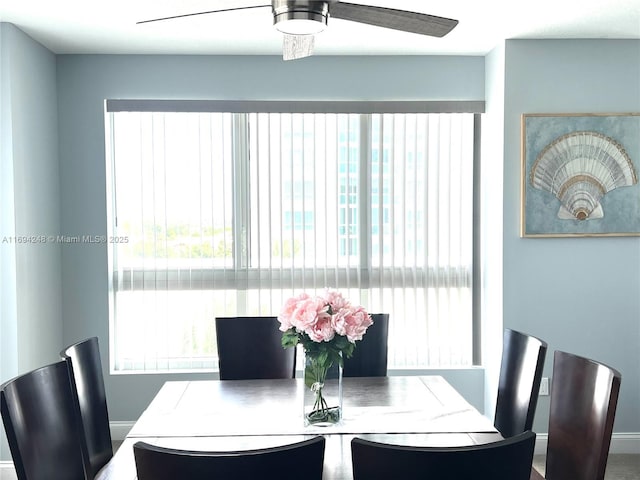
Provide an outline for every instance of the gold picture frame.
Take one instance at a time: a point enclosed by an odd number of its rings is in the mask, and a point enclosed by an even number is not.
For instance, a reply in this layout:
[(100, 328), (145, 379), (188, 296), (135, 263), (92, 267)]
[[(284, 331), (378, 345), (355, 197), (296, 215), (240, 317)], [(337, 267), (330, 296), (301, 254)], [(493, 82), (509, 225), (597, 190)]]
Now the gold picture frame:
[(528, 113), (521, 116), (521, 237), (640, 236), (640, 185), (638, 181), (640, 173), (640, 113)]

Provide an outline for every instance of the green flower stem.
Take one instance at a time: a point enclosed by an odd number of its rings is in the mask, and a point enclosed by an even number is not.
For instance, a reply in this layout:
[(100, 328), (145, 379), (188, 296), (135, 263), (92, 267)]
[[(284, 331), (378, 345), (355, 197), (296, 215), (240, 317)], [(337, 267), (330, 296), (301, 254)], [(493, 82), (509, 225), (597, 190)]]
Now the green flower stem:
[(322, 394), (322, 390), (325, 382), (328, 369), (327, 367), (323, 368), (316, 359), (312, 359), (311, 362), (314, 373), (314, 377), (316, 380), (312, 387), (315, 394), (315, 401), (311, 415), (315, 415), (319, 412), (321, 412), (322, 416), (326, 416), (328, 409), (328, 405)]

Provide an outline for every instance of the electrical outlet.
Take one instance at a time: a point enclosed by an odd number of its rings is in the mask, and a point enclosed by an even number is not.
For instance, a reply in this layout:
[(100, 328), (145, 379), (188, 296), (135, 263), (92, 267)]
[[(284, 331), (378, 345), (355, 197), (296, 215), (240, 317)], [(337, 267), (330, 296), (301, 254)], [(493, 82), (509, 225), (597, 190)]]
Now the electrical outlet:
[(548, 396), (549, 394), (549, 378), (544, 376), (541, 380), (539, 392), (540, 397), (541, 396)]

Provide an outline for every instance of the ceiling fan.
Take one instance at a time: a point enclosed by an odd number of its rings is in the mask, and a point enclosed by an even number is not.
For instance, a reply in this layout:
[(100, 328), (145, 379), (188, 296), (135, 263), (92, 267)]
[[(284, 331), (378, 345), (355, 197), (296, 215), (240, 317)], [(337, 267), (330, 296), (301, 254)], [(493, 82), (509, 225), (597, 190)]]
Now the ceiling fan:
[(319, 33), (325, 29), (330, 17), (429, 36), (441, 37), (447, 34), (458, 24), (457, 20), (420, 13), (383, 7), (349, 3), (338, 0), (273, 0), (265, 5), (265, 0), (230, 0), (224, 8), (139, 21), (140, 24), (227, 11), (271, 7), (273, 16), (273, 23), (276, 29), (283, 33), (283, 58), (289, 60), (309, 56), (313, 53), (314, 34)]

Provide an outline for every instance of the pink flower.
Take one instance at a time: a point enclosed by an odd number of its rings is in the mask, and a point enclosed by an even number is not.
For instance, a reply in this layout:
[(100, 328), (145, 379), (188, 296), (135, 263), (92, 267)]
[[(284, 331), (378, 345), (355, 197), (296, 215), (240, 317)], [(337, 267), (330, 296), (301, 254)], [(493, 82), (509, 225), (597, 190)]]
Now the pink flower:
[(342, 295), (339, 291), (331, 289), (326, 289), (324, 296), (325, 301), (330, 305), (332, 313), (334, 314), (344, 308), (346, 308), (349, 306), (349, 302)]
[(349, 341), (353, 343), (362, 339), (367, 329), (373, 322), (367, 312), (361, 307), (357, 307), (347, 314), (343, 318), (345, 335)]
[(302, 293), (296, 297), (292, 297), (288, 299), (285, 303), (281, 312), (278, 318), (281, 324), (279, 330), (283, 332), (288, 330), (293, 327), (293, 319), (295, 311), (298, 307), (298, 303), (305, 300), (309, 298), (308, 294)]
[(322, 299), (315, 297), (308, 297), (298, 301), (297, 307), (293, 313), (291, 323), (296, 329), (297, 331), (309, 334), (309, 331), (313, 329), (316, 323), (329, 316), (327, 310), (329, 309)]
[(334, 337), (336, 333), (332, 325), (331, 317), (329, 315), (325, 315), (318, 320), (311, 328), (305, 331), (314, 342), (327, 342), (331, 341)]
[(347, 327), (346, 322), (346, 317), (351, 314), (351, 310), (344, 308), (335, 313), (332, 317), (332, 324), (334, 329), (338, 335), (346, 336)]

